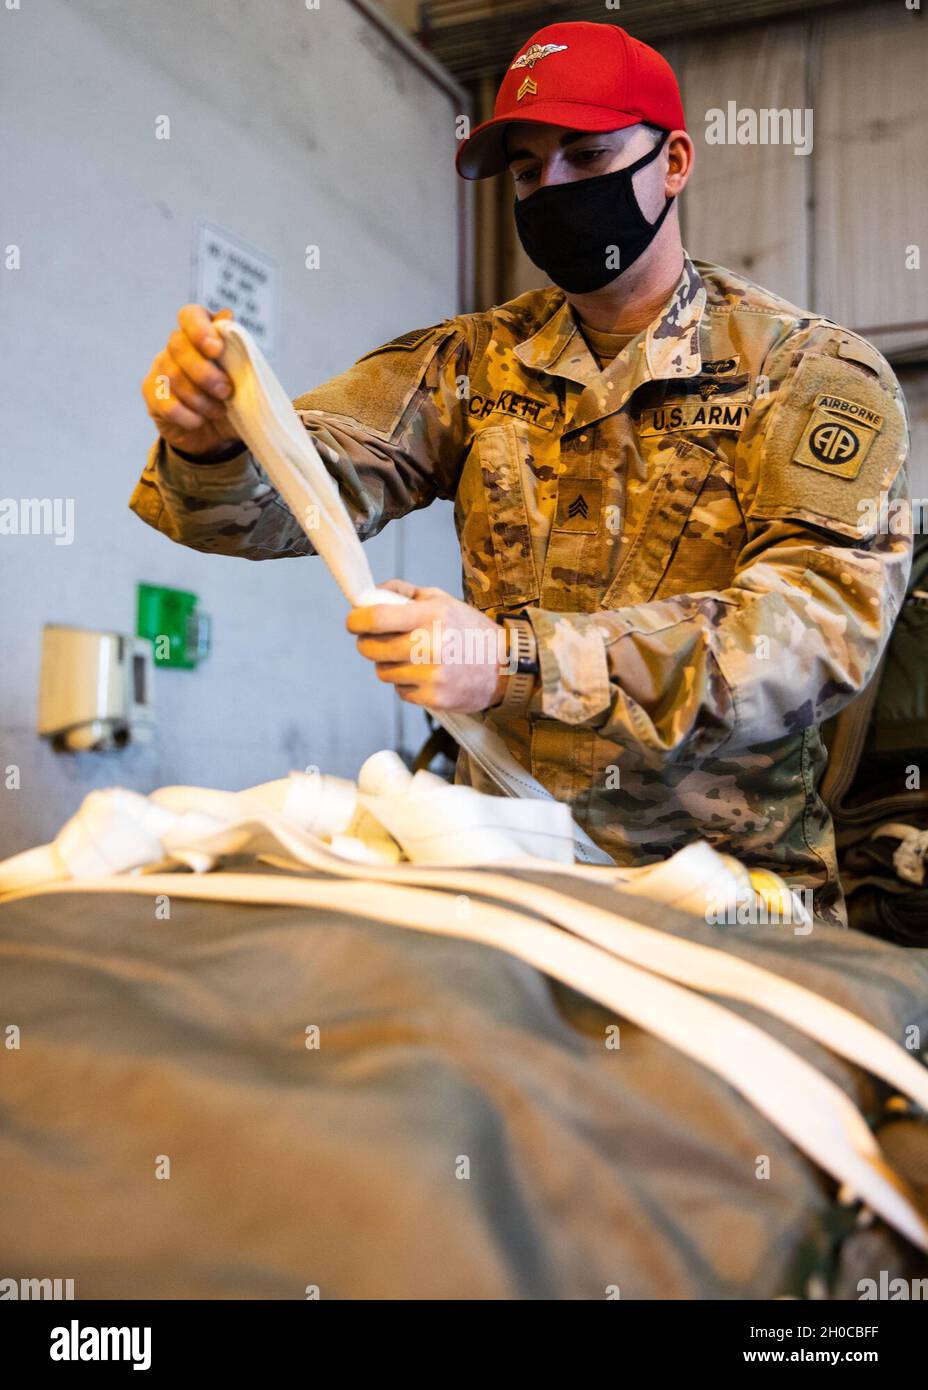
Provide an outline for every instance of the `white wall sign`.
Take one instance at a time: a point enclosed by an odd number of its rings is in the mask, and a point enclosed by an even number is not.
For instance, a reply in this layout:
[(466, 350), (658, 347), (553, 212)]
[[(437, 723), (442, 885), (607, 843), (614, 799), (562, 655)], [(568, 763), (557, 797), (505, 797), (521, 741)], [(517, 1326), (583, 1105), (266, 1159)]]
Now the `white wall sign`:
[(232, 308), (236, 320), (248, 328), (264, 352), (272, 352), (275, 345), (278, 267), (276, 261), (225, 230), (201, 220), (198, 225), (194, 295), (194, 302), (202, 304), (214, 313), (223, 308)]

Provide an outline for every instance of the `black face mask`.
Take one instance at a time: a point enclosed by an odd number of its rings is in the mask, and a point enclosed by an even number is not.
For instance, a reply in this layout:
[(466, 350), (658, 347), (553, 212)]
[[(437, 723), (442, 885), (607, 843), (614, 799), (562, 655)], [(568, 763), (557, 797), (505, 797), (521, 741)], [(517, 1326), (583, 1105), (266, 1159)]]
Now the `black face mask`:
[[(647, 222), (638, 203), (632, 184), (633, 174), (656, 159), (668, 137), (666, 132), (656, 148), (628, 167), (604, 175), (543, 187), (523, 200), (515, 199), (514, 210), (517, 232), (528, 257), (559, 287), (571, 293), (587, 293), (603, 287), (631, 266), (654, 239), (674, 200), (669, 196), (655, 223)], [(606, 261), (618, 261), (618, 269)]]

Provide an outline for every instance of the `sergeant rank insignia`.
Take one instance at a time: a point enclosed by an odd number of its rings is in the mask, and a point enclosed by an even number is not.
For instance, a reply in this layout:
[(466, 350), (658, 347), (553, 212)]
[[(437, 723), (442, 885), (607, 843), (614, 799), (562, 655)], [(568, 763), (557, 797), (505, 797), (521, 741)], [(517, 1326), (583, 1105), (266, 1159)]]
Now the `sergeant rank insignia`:
[(560, 477), (558, 485), (557, 511), (553, 523), (553, 529), (563, 531), (594, 533), (599, 529), (602, 500), (602, 484), (600, 480)]
[[(533, 44), (511, 64), (511, 70), (522, 68), (527, 68), (531, 71), (540, 60), (550, 55), (567, 49), (568, 45), (550, 44), (543, 45)], [(519, 87), (517, 93), (517, 100), (521, 101), (526, 95), (533, 95), (537, 93), (539, 87), (532, 77), (527, 75)]]

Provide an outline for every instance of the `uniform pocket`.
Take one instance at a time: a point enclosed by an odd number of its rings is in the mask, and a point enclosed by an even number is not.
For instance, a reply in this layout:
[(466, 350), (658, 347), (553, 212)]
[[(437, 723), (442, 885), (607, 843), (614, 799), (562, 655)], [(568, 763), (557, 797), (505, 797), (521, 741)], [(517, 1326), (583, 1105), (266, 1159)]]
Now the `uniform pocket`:
[(539, 588), (523, 488), (522, 465), (517, 434), (510, 424), (486, 427), (476, 437), (463, 469), (455, 503), (455, 521), (461, 546), (465, 595), (469, 603), (481, 609), (521, 604), (538, 598)]
[[(688, 439), (670, 436), (657, 446), (648, 465), (657, 475), (644, 515), (630, 534), (625, 536), (618, 556), (616, 574), (601, 603), (602, 608), (616, 608), (650, 601), (661, 586), (698, 497), (717, 460), (715, 453)], [(712, 588), (711, 584), (699, 584), (700, 588)], [(681, 586), (673, 592), (685, 592)]]

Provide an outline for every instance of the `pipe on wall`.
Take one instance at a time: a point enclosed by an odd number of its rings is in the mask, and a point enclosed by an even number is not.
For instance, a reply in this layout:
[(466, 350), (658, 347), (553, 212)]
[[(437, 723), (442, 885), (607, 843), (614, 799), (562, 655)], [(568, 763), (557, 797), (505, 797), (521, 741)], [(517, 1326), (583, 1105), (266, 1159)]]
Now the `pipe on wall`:
[[(461, 115), (472, 118), (472, 101), (466, 90), (424, 49), (369, 0), (346, 0), (364, 19), (393, 44), (422, 74), (455, 102)], [(469, 190), (464, 180), (459, 180), (456, 211), (457, 239), (457, 299), (456, 312), (466, 312), (474, 308), (474, 280), (471, 226), (471, 200)]]

